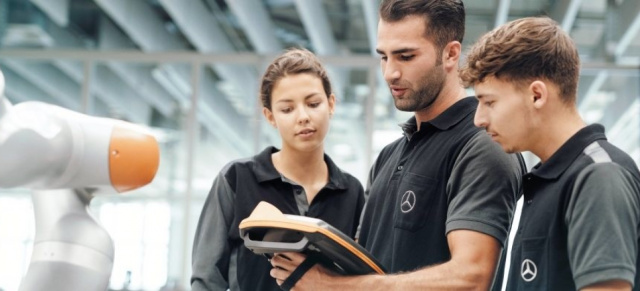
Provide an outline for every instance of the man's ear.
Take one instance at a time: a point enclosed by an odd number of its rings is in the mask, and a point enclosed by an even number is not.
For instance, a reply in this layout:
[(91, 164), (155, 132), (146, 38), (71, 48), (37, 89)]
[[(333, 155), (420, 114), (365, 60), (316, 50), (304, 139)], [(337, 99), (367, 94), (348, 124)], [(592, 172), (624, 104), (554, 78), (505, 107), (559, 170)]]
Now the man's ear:
[(268, 122), (275, 128), (277, 128), (277, 127), (272, 111), (265, 107), (263, 107), (263, 114)]
[(461, 46), (460, 42), (456, 41), (452, 41), (447, 44), (443, 50), (442, 55), (442, 62), (444, 66), (447, 70), (458, 70), (458, 64), (461, 54)]
[(549, 91), (547, 86), (543, 81), (539, 80), (534, 80), (529, 86), (529, 94), (531, 94), (531, 100), (533, 103), (534, 108), (539, 109), (543, 108), (549, 100)]

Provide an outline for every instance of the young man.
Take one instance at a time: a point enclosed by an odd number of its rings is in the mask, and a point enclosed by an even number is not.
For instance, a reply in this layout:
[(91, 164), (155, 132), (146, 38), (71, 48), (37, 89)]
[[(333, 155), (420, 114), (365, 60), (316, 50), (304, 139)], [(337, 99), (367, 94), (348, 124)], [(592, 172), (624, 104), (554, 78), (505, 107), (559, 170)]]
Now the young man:
[[(362, 220), (359, 242), (375, 256), (394, 276), (373, 276), (337, 277), (316, 265), (295, 284), (295, 290), (314, 288), (321, 290), (452, 290), (489, 289), (491, 285), (502, 248), (507, 237), (523, 170), (516, 155), (507, 155), (483, 132), (472, 124), (477, 101), (473, 98), (466, 98), (458, 76), (458, 65), (464, 28), (464, 6), (459, 0), (386, 0), (381, 3), (377, 51), (380, 55), (383, 74), (389, 85), (396, 106), (399, 110), (415, 112), (415, 116), (402, 126), (404, 136), (384, 148), (371, 170), (368, 202)], [(286, 254), (272, 259), (272, 275), (281, 283), (305, 259), (299, 254)]]
[(474, 87), (479, 102), (474, 123), (483, 129), (508, 152), (530, 151), (542, 160), (524, 179), (524, 205), (520, 224), (513, 247), (511, 266), (507, 290), (623, 290), (638, 289), (638, 232), (640, 212), (640, 172), (630, 156), (607, 142), (602, 125), (585, 125), (576, 108), (576, 95), (579, 72), (579, 59), (577, 50), (569, 36), (552, 20), (547, 18), (524, 18), (506, 24), (483, 36), (470, 51), (466, 66), (460, 71), (464, 83)]

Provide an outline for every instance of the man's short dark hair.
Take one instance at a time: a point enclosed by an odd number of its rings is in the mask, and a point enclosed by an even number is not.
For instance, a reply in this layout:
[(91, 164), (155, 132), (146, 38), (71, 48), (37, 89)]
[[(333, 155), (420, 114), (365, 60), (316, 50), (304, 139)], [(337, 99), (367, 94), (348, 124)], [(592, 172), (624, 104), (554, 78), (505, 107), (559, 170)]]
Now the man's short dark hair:
[(379, 15), (382, 20), (388, 22), (394, 22), (399, 21), (408, 16), (420, 16), (424, 17), (426, 25), (425, 30), (427, 39), (431, 40), (435, 44), (437, 48), (442, 49), (451, 41), (457, 41), (462, 43), (465, 29), (465, 12), (463, 3), (459, 0), (383, 0), (379, 8)]
[(575, 105), (580, 71), (580, 62), (578, 50), (570, 36), (553, 20), (547, 17), (528, 17), (509, 22), (489, 32), (483, 36), (470, 48), (465, 65), (460, 70), (460, 77), (466, 87), (473, 86), (484, 81), (486, 77), (495, 77), (499, 79), (526, 85), (539, 78), (550, 81), (557, 85), (560, 90), (561, 99), (567, 104)]

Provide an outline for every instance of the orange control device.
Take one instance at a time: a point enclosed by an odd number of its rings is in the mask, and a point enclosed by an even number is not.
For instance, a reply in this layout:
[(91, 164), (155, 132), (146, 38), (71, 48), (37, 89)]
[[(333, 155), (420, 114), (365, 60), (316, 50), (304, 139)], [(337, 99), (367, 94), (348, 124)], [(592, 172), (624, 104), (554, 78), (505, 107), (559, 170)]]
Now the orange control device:
[(240, 222), (239, 228), (241, 236), (244, 240), (245, 246), (257, 254), (263, 254), (269, 257), (274, 253), (285, 252), (298, 252), (314, 257), (326, 267), (338, 273), (346, 275), (357, 275), (374, 273), (385, 274), (385, 268), (371, 256), (365, 249), (350, 238), (324, 221), (318, 219), (295, 215), (286, 215), (282, 213), (274, 206), (266, 202), (260, 202), (249, 217)]

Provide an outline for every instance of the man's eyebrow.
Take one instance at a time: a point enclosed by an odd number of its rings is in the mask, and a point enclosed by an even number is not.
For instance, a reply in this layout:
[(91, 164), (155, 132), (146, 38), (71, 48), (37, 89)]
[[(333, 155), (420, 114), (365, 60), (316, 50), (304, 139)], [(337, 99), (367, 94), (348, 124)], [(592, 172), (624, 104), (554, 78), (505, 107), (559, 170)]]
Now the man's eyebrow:
[[(391, 54), (395, 55), (397, 54), (401, 54), (411, 52), (418, 50), (418, 48), (401, 48), (403, 49), (398, 49), (391, 52)], [(379, 54), (383, 55), (385, 54), (382, 50), (378, 49), (376, 49), (376, 52)]]
[(489, 93), (485, 93), (487, 94), (476, 94), (476, 98), (478, 99), (482, 99), (484, 97), (489, 97), (494, 96), (496, 95)]

